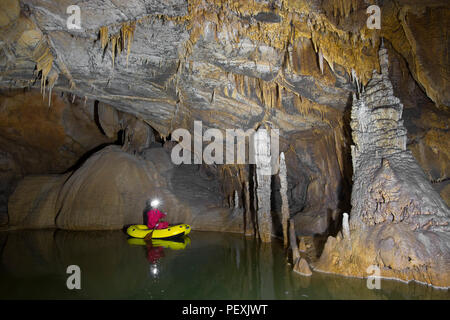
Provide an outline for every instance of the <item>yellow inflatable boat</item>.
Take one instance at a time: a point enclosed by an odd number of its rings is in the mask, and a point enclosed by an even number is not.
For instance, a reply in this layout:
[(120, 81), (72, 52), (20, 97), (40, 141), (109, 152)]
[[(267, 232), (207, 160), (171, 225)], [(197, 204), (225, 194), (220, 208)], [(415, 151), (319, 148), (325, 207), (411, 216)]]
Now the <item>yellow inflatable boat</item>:
[[(174, 250), (181, 250), (186, 248), (186, 246), (190, 245), (190, 238), (186, 236), (179, 239), (181, 240), (178, 241), (172, 241), (160, 239), (153, 239), (151, 240), (152, 246), (157, 247), (161, 247), (168, 248)], [(134, 238), (130, 238), (126, 241), (131, 245), (138, 245), (140, 246), (147, 245), (146, 241), (143, 239)]]
[[(170, 226), (164, 229), (155, 229), (152, 235), (152, 239), (160, 239), (186, 235), (190, 233), (191, 229), (190, 225), (184, 224), (180, 224), (178, 225)], [(149, 228), (145, 225), (132, 225), (127, 228), (127, 234), (132, 237), (142, 239), (153, 230)]]

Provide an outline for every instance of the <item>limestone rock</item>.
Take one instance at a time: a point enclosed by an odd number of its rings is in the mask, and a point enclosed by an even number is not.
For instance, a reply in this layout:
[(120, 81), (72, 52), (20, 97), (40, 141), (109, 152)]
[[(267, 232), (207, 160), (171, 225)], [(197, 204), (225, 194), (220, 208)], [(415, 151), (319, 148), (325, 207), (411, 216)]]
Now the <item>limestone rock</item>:
[(259, 236), (263, 242), (269, 242), (271, 241), (273, 226), (270, 203), (271, 195), (271, 174), (272, 170), (271, 157), (271, 145), (270, 136), (267, 130), (259, 129), (254, 136), (255, 142), (256, 173), (256, 195), (258, 203), (258, 210), (257, 208), (258, 220)]
[(221, 207), (220, 187), (216, 180), (211, 180), (200, 177), (197, 166), (174, 166), (166, 149), (160, 147), (145, 150), (142, 159), (121, 150), (120, 146), (108, 146), (89, 157), (78, 169), (65, 175), (30, 176), (21, 181), (9, 201), (10, 225), (17, 227), (28, 227), (32, 228), (55, 227), (72, 230), (87, 230), (120, 229), (129, 224), (142, 224), (146, 199), (159, 198), (162, 203), (161, 209), (168, 214), (167, 219), (168, 223), (189, 223), (193, 228), (205, 230), (241, 232), (243, 228), (242, 217), (233, 215), (230, 209)]
[(450, 109), (443, 106), (437, 106), (431, 99), (427, 97), (423, 90), (415, 81), (408, 68), (407, 62), (392, 46), (388, 41), (384, 41), (389, 52), (389, 77), (392, 83), (395, 96), (399, 97), (404, 106), (403, 113), (404, 125), (408, 132), (408, 138), (407, 147), (412, 153), (414, 157), (424, 171), (435, 190), (439, 192), (441, 196), (448, 206), (450, 206), (450, 194), (443, 192), (449, 183), (450, 171), (450, 133), (447, 126), (450, 122)]
[(297, 213), (293, 219), (295, 220), (296, 230), (299, 234), (306, 235), (322, 234), (326, 232), (329, 226), (330, 221), (326, 211), (321, 211), (317, 212), (313, 211), (305, 212)]
[(100, 131), (94, 121), (93, 101), (85, 105), (79, 99), (72, 103), (65, 97), (53, 94), (52, 99), (53, 103), (49, 109), (47, 102), (43, 100), (41, 94), (36, 90), (25, 91), (21, 90), (3, 90), (0, 99), (0, 211), (7, 211), (8, 198), (14, 190), (16, 185), (25, 175), (36, 174), (54, 174), (64, 172), (76, 164), (79, 159), (88, 152), (102, 144), (115, 141), (117, 137), (117, 130), (111, 138), (104, 136)]
[(307, 262), (304, 258), (300, 258), (294, 267), (294, 272), (304, 276), (311, 276), (312, 274), (312, 272)]
[(8, 199), (11, 194), (16, 186), (17, 180), (22, 177), (22, 173), (20, 168), (12, 155), (8, 152), (2, 152), (0, 149), (0, 210), (1, 220), (0, 224), (4, 224), (8, 222), (7, 207)]
[(57, 214), (56, 205), (58, 193), (68, 175), (40, 175), (38, 176), (28, 176), (21, 180), (14, 192), (9, 199), (8, 207), (8, 211), (10, 219), (9, 224), (14, 227), (31, 228), (50, 228), (55, 226), (55, 219)]
[(432, 187), (411, 153), (406, 148), (406, 130), (403, 125), (402, 116), (403, 106), (393, 94), (392, 85), (388, 77), (388, 61), (386, 49), (381, 48), (380, 55), (381, 74), (375, 74), (359, 98), (354, 97), (352, 112), (353, 145), (352, 154), (354, 169), (352, 197), (352, 207), (350, 223), (351, 242), (329, 237), (316, 269), (323, 271), (364, 277), (366, 268), (371, 265), (378, 265), (381, 269), (381, 276), (396, 278), (408, 281), (413, 280), (441, 287), (450, 287), (449, 267), (450, 263), (450, 211), (440, 196)]
[(299, 246), (299, 251), (302, 252), (306, 252), (308, 248), (307, 247), (305, 241), (305, 237), (301, 237), (300, 239)]
[(66, 180), (58, 195), (56, 226), (63, 229), (118, 229), (137, 220), (142, 217), (145, 204), (154, 186), (151, 182), (151, 178), (145, 167), (135, 158), (123, 152), (117, 147), (111, 146), (93, 155), (77, 170)]

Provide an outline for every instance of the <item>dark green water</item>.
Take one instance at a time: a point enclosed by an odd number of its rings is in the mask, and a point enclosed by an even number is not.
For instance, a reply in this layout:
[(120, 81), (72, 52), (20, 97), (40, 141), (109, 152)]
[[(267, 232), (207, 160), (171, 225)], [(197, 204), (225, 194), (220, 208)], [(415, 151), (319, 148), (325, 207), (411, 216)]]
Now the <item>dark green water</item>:
[[(407, 284), (397, 281), (381, 280), (381, 290), (368, 290), (365, 279), (356, 279), (316, 273), (311, 277), (303, 277), (292, 272), (285, 259), (281, 244), (262, 245), (241, 235), (205, 232), (191, 232), (191, 243), (183, 250), (163, 249), (163, 256), (154, 265), (148, 260), (148, 247), (141, 245), (132, 245), (127, 242), (127, 237), (122, 231), (106, 232), (72, 232), (49, 230), (30, 231), (0, 232), (0, 299), (274, 299), (450, 299), (449, 292), (414, 283)], [(70, 275), (65, 272), (69, 265), (78, 265), (81, 270), (81, 290), (69, 290), (65, 283)]]

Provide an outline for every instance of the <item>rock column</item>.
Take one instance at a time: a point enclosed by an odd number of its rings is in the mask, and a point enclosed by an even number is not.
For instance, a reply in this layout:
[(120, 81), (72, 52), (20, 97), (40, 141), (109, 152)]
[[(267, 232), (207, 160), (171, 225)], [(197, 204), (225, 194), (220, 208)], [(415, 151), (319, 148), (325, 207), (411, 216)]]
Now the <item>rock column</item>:
[(406, 146), (407, 138), (402, 118), (403, 105), (394, 94), (389, 75), (387, 50), (382, 47), (379, 52), (381, 75), (374, 71), (373, 76), (359, 97), (354, 96), (351, 117), (351, 125), (354, 144), (352, 148), (353, 172), (352, 206), (349, 225), (344, 224), (344, 237), (329, 237), (315, 270), (357, 276), (367, 277), (374, 266), (380, 269), (381, 277), (414, 280), (440, 287), (450, 287), (450, 210), (439, 195), (432, 187), (425, 174)]
[(256, 171), (256, 194), (258, 207), (257, 212), (259, 235), (263, 242), (270, 242), (272, 233), (271, 201), (271, 166), (270, 143), (270, 137), (266, 129), (259, 129), (254, 136)]
[(285, 162), (285, 157), (283, 151), (280, 156), (280, 169), (279, 173), (280, 183), (280, 192), (282, 201), (282, 205), (281, 209), (282, 213), (282, 226), (283, 232), (284, 246), (287, 247), (288, 241), (288, 221), (290, 216), (289, 211), (289, 207), (287, 193), (287, 170)]

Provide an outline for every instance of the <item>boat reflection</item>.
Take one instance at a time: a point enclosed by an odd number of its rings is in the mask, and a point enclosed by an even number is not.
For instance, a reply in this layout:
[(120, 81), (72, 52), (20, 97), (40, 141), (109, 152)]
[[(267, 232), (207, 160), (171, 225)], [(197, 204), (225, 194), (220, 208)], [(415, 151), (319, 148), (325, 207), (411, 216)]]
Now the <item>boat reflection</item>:
[(168, 240), (166, 239), (153, 239), (149, 241), (147, 241), (143, 239), (134, 238), (130, 238), (127, 240), (128, 244), (133, 245), (138, 245), (150, 247), (161, 248), (168, 248), (172, 250), (182, 250), (186, 248), (187, 246), (191, 244), (191, 239), (187, 236), (183, 236), (185, 237), (181, 237)]
[(145, 246), (147, 252), (146, 256), (149, 263), (149, 276), (154, 279), (158, 279), (161, 273), (161, 266), (160, 259), (165, 256), (164, 252), (164, 248), (175, 250), (182, 250), (186, 248), (192, 242), (188, 236), (183, 236), (185, 237), (181, 237), (170, 239), (155, 239), (147, 240), (135, 238), (129, 238), (127, 241), (129, 245)]

